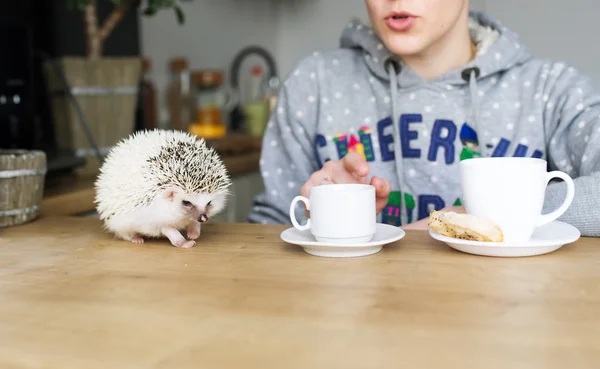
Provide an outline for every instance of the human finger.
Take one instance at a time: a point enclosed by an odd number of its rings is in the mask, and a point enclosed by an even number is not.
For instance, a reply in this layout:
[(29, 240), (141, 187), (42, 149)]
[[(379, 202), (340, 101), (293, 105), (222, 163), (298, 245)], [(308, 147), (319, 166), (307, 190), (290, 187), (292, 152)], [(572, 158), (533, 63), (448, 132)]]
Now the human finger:
[(387, 199), (388, 198), (391, 191), (391, 185), (389, 181), (383, 178), (382, 178), (375, 176), (371, 179), (371, 185), (375, 186), (376, 192), (376, 197), (379, 198), (383, 198)]
[(320, 184), (325, 178), (326, 177), (325, 173), (321, 170), (314, 172), (309, 178), (303, 185), (300, 192), (302, 196), (307, 197), (309, 197), (310, 189), (315, 186)]
[(340, 184), (353, 183), (361, 183), (365, 184), (368, 183), (368, 179), (365, 177), (356, 176), (353, 172), (349, 171), (343, 161), (331, 161), (324, 164), (323, 171), (325, 175), (324, 180), (326, 180), (330, 183)]
[(345, 170), (341, 161), (327, 161), (322, 168), (322, 169), (313, 173), (301, 188), (301, 195), (307, 197), (309, 196), (310, 189), (315, 186), (326, 184), (345, 183), (355, 183), (359, 182), (352, 174)]
[(385, 179), (376, 176), (372, 178), (371, 183), (376, 189), (376, 210), (377, 214), (383, 210), (387, 204), (389, 196), (391, 192), (391, 186), (390, 182)]
[(344, 156), (342, 160), (343, 165), (346, 171), (355, 174), (359, 177), (364, 177), (368, 176), (369, 172), (369, 166), (367, 162), (363, 156), (355, 152), (351, 152)]

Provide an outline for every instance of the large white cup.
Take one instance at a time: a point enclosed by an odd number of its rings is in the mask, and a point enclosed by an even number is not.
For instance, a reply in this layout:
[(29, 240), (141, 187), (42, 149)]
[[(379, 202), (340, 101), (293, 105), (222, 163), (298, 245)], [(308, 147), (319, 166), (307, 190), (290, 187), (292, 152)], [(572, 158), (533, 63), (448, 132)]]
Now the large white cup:
[[(516, 157), (506, 158), (477, 158), (460, 161), (461, 181), (463, 196), (463, 201), (466, 211), (470, 214), (487, 218), (497, 224), (503, 230), (505, 242), (525, 242), (529, 240), (536, 228), (553, 221), (560, 217), (569, 207), (573, 201), (575, 189), (572, 178), (566, 173), (559, 171), (547, 172), (547, 163), (543, 159)], [(560, 207), (554, 211), (545, 215), (541, 214), (543, 207), (546, 189), (549, 181), (554, 178), (559, 178), (566, 182), (567, 188), (566, 198)]]
[[(356, 184), (329, 184), (312, 187), (310, 191), (310, 199), (302, 196), (295, 197), (290, 205), (290, 216), (292, 223), (296, 229), (301, 230), (309, 229), (318, 242), (323, 242), (339, 244), (353, 244), (369, 242), (375, 234), (376, 226), (376, 202), (375, 187), (370, 185)], [(306, 209), (310, 211), (310, 217), (305, 225), (300, 225), (295, 217), (295, 208), (298, 202), (304, 202)]]

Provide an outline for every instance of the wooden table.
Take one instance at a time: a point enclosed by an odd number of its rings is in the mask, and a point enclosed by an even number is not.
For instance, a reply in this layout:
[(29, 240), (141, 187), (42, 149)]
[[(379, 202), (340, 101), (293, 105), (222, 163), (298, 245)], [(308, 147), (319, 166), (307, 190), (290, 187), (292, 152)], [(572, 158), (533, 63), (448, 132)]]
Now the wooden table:
[(102, 232), (100, 223), (96, 219), (47, 217), (24, 226), (0, 230), (0, 368), (120, 368), (218, 368), (308, 368), (527, 368), (600, 368), (600, 240), (586, 238), (546, 256), (517, 259), (486, 258), (459, 253), (429, 238), (424, 232), (409, 232), (404, 239), (373, 256), (353, 259), (328, 259), (309, 256), (300, 249), (280, 242), (281, 226), (206, 224), (199, 244), (188, 250), (178, 249), (161, 240), (138, 245), (116, 240)]

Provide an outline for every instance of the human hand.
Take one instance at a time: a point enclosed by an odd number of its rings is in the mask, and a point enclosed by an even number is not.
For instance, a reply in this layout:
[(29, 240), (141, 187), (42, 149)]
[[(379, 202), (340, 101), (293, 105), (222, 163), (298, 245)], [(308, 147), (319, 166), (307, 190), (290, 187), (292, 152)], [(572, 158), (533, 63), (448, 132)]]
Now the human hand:
[[(428, 230), (429, 228), (428, 224), (429, 220), (429, 218), (428, 217), (412, 223), (401, 227), (402, 229), (407, 230)], [(466, 213), (466, 209), (464, 207), (460, 206), (461, 207), (456, 206), (452, 206), (450, 207), (446, 207), (441, 210), (444, 211), (450, 211), (458, 213)]]
[(386, 205), (388, 201), (388, 197), (391, 191), (391, 185), (388, 180), (374, 176), (369, 183), (368, 176), (370, 169), (365, 159), (358, 153), (352, 152), (345, 155), (343, 159), (335, 161), (332, 160), (325, 163), (320, 171), (314, 172), (306, 183), (302, 186), (301, 191), (302, 196), (308, 197), (310, 188), (326, 183), (345, 184), (349, 183), (370, 184), (375, 187), (376, 195), (376, 214), (380, 213)]

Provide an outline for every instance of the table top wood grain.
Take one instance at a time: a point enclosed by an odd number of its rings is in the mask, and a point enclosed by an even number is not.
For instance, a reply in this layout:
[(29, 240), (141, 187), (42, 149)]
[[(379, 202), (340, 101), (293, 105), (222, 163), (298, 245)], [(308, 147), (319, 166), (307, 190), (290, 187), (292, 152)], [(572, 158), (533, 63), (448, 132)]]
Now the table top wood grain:
[(115, 239), (103, 231), (97, 219), (66, 217), (44, 217), (26, 225), (0, 230), (0, 368), (79, 368), (219, 368), (345, 368), (598, 368), (600, 364), (600, 239), (582, 239), (551, 254), (528, 258), (506, 259), (466, 255), (433, 240), (424, 232), (409, 231), (404, 239), (369, 257), (346, 259), (317, 258), (304, 253), (301, 248), (283, 243), (278, 236), (286, 227), (244, 224), (207, 224), (196, 247), (186, 250), (174, 248), (164, 239), (137, 245)]

